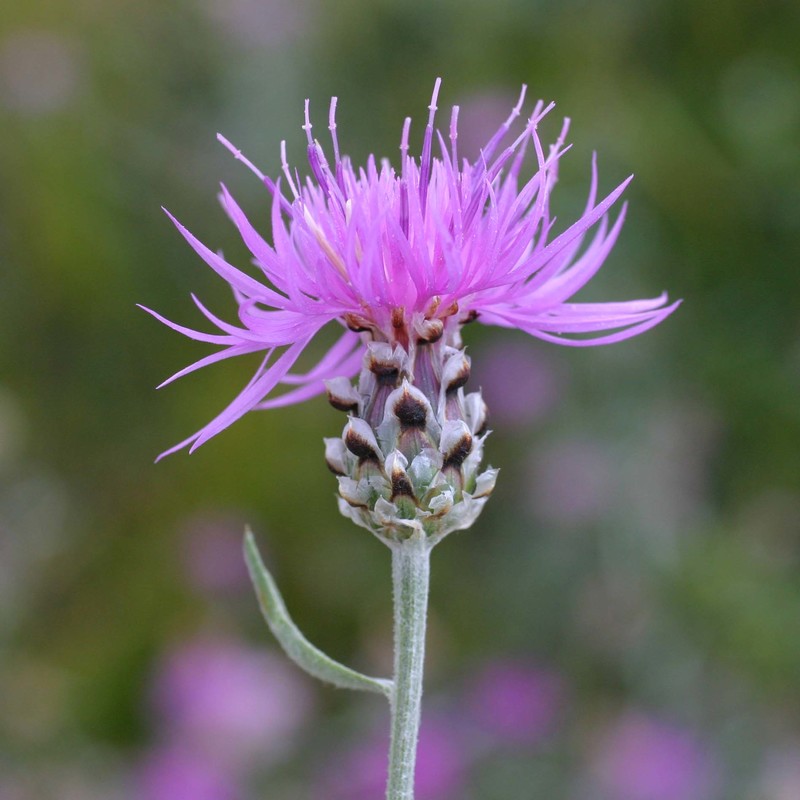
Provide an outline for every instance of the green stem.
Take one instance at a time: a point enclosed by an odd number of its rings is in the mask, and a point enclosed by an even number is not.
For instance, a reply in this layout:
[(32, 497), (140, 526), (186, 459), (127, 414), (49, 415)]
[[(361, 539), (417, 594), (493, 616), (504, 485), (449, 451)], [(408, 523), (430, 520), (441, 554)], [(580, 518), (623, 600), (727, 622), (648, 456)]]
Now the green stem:
[(392, 561), (394, 604), (394, 683), (391, 698), (392, 725), (387, 792), (387, 800), (413, 800), (416, 753), (420, 720), (429, 580), (430, 544), (422, 537), (415, 536), (392, 545)]

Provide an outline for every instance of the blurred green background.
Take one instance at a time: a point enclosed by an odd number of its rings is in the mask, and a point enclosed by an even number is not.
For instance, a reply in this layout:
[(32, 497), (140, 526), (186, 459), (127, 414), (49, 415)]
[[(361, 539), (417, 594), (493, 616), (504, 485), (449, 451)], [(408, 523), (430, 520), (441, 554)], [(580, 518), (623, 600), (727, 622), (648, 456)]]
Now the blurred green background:
[(558, 103), (542, 134), (553, 141), (566, 114), (574, 147), (564, 160), (554, 204), (563, 221), (583, 208), (592, 150), (598, 150), (602, 191), (634, 171), (628, 221), (612, 256), (587, 295), (608, 300), (652, 296), (665, 289), (686, 302), (672, 318), (644, 336), (609, 348), (561, 349), (514, 333), (471, 327), (467, 334), (475, 375), (494, 411), (487, 458), (502, 471), (494, 498), (473, 530), (450, 538), (435, 554), (426, 716), (431, 722), (419, 800), (796, 800), (800, 795), (800, 125), (800, 5), (788, 2), (653, 0), (439, 2), (241, 0), (4, 2), (0, 30), (0, 796), (4, 800), (224, 800), (380, 797), (380, 753), (388, 715), (381, 701), (312, 686), (284, 665), (260, 619), (238, 561), (244, 521), (253, 525), (300, 627), (320, 647), (366, 671), (385, 672), (390, 662), (389, 562), (383, 547), (338, 516), (320, 439), (340, 432), (344, 419), (322, 400), (247, 417), (190, 456), (183, 452), (153, 466), (155, 455), (201, 426), (226, 404), (251, 373), (243, 361), (215, 366), (156, 394), (154, 385), (207, 350), (162, 327), (134, 306), (141, 302), (184, 324), (197, 325), (190, 290), (222, 313), (233, 308), (226, 287), (192, 253), (159, 209), (165, 205), (209, 245), (244, 266), (245, 251), (214, 198), (222, 179), (266, 230), (266, 192), (214, 139), (220, 130), (269, 175), (278, 172), (280, 139), (301, 166), (303, 98), (323, 130), (329, 96), (339, 96), (339, 141), (358, 163), (370, 152), (395, 157), (404, 116), (423, 119), (435, 76), (444, 77), (440, 107), (462, 106), (462, 140), (471, 155), (511, 108), (524, 81), (532, 94)]

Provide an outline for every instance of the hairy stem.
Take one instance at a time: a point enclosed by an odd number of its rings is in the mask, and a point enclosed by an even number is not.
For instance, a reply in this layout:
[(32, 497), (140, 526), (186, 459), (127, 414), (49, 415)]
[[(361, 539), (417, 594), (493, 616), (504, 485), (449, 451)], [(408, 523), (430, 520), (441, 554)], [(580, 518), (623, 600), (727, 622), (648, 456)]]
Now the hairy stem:
[(405, 541), (393, 544), (392, 555), (394, 606), (394, 682), (391, 700), (392, 724), (387, 793), (387, 800), (413, 800), (416, 753), (420, 720), (429, 580), (430, 545), (423, 537), (413, 536)]

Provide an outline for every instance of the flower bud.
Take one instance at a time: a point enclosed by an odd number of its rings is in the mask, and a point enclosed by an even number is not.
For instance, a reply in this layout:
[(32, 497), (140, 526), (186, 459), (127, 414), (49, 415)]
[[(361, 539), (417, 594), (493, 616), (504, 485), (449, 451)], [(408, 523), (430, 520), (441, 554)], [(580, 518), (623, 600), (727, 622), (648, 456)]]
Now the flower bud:
[(399, 385), (407, 369), (407, 355), (400, 346), (393, 348), (386, 342), (369, 342), (364, 359), (364, 365), (359, 380), (359, 392), (368, 398), (365, 406), (363, 416), (373, 427), (377, 427), (381, 421), (387, 396)]
[(446, 358), (442, 371), (442, 378), (439, 402), (440, 416), (444, 419), (464, 419), (464, 404), (463, 387), (469, 379), (471, 363), (469, 358), (463, 351), (455, 350)]
[(456, 390), (464, 386), (467, 382), (470, 376), (471, 362), (470, 358), (462, 351), (456, 351), (445, 361), (442, 373), (442, 390), (449, 393)]
[(396, 501), (398, 497), (406, 497), (415, 502), (415, 496), (414, 489), (406, 469), (408, 462), (404, 455), (400, 451), (394, 450), (387, 456), (385, 464), (385, 471), (391, 484), (391, 500)]
[(346, 379), (329, 381), (329, 393), (343, 406), (358, 400), (340, 439), (326, 439), (326, 462), (339, 477), (339, 508), (342, 513), (386, 542), (400, 541), (412, 536), (422, 536), (433, 544), (452, 531), (466, 528), (474, 522), (495, 486), (497, 471), (490, 468), (481, 474), (486, 408), (479, 391), (464, 396), (463, 388), (469, 376), (470, 360), (462, 351), (440, 342), (418, 345), (415, 351), (417, 360), (409, 369), (409, 356), (403, 349), (384, 342), (371, 342), (364, 362), (357, 393)]
[(340, 438), (324, 438), (326, 464), (333, 473), (340, 476), (348, 474), (349, 469), (349, 463), (352, 459), (342, 439)]
[(391, 393), (386, 401), (383, 421), (378, 429), (378, 435), (387, 448), (399, 449), (409, 461), (424, 449), (435, 447), (439, 432), (439, 426), (430, 403), (421, 391), (404, 379), (402, 386)]
[(449, 420), (443, 425), (440, 447), (443, 457), (443, 470), (450, 468), (460, 469), (465, 460), (472, 450), (473, 438), (467, 425), (463, 420)]
[(480, 392), (474, 392), (464, 396), (464, 417), (471, 431), (475, 435), (480, 435), (485, 431), (488, 414), (488, 408)]
[(475, 498), (488, 498), (494, 490), (499, 469), (490, 468), (477, 477), (475, 489), (472, 495)]
[(360, 405), (360, 397), (350, 381), (344, 377), (338, 377), (324, 381), (329, 402), (336, 409), (341, 411), (357, 413)]
[(417, 337), (417, 343), (432, 344), (440, 340), (444, 332), (444, 323), (439, 319), (422, 319), (424, 320), (415, 322), (414, 327), (414, 331)]
[(356, 417), (351, 417), (346, 424), (343, 435), (344, 442), (348, 450), (359, 459), (359, 466), (367, 462), (379, 463), (383, 461), (383, 457), (372, 429), (364, 420)]

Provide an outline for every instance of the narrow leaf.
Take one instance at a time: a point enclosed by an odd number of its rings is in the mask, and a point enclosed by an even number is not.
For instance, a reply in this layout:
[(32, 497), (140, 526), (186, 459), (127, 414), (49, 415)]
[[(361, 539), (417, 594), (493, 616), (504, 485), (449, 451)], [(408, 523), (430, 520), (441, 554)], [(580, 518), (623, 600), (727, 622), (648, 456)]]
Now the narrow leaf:
[(309, 642), (299, 630), (289, 615), (282, 597), (272, 576), (264, 565), (251, 531), (246, 529), (244, 544), (244, 553), (250, 576), (255, 588), (261, 610), (269, 627), (290, 659), (312, 676), (341, 688), (377, 692), (390, 698), (392, 691), (392, 681), (363, 675), (333, 660)]

